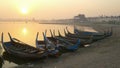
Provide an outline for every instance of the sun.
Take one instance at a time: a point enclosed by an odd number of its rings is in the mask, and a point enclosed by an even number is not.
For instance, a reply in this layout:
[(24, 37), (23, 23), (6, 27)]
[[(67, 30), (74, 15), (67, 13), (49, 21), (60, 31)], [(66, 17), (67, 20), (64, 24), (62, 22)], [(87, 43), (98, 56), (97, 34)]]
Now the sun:
[(26, 8), (22, 8), (21, 11), (22, 14), (27, 14), (28, 13), (28, 9)]

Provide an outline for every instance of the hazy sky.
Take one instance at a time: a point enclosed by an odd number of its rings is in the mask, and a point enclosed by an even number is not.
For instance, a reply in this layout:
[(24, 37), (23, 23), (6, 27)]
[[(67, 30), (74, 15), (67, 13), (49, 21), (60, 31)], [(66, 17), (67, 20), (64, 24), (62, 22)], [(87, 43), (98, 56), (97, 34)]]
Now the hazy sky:
[(35, 17), (33, 18), (44, 19), (53, 19), (70, 18), (74, 18), (72, 17), (78, 14), (85, 14), (85, 15), (90, 17), (91, 16), (109, 15), (120, 15), (120, 0), (0, 0), (0, 18), (27, 18), (25, 17), (30, 18), (31, 18)]

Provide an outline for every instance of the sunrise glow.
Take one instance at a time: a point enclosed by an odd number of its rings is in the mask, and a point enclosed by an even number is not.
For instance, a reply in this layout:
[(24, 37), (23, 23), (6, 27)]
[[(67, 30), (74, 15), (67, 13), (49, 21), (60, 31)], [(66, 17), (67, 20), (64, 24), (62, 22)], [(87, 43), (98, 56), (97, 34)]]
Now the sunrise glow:
[(28, 13), (28, 9), (26, 8), (22, 8), (21, 11), (22, 14), (27, 14)]

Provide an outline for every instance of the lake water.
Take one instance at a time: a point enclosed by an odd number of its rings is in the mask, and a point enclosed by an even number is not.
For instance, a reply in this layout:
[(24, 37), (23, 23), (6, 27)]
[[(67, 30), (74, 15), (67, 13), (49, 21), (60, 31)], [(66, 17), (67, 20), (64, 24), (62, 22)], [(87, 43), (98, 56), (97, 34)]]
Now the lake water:
[[(8, 31), (9, 33), (10, 31), (11, 36), (16, 38), (28, 44), (30, 44), (30, 45), (35, 47), (35, 40), (37, 32), (39, 32), (39, 39), (42, 40), (43, 40), (43, 37), (42, 32), (46, 32), (44, 31), (47, 30), (47, 36), (50, 36), (50, 31), (48, 30), (52, 29), (50, 30), (55, 30), (56, 35), (58, 35), (58, 31), (59, 29), (61, 33), (64, 37), (64, 30), (67, 26), (69, 30), (69, 31), (73, 33), (73, 26), (71, 25), (53, 24), (40, 24), (32, 22), (28, 23), (22, 22), (0, 22), (0, 36), (3, 31), (4, 35), (4, 41), (9, 41)], [(0, 54), (3, 55), (4, 55), (5, 59), (5, 63), (3, 64), (3, 68), (8, 68), (24, 64), (25, 63), (29, 63), (27, 62), (26, 62), (23, 60), (18, 59), (8, 55), (6, 53), (2, 53), (5, 51), (1, 49), (1, 46), (0, 48)], [(88, 27), (84, 27), (84, 29), (89, 30), (95, 31), (91, 28), (89, 27)]]

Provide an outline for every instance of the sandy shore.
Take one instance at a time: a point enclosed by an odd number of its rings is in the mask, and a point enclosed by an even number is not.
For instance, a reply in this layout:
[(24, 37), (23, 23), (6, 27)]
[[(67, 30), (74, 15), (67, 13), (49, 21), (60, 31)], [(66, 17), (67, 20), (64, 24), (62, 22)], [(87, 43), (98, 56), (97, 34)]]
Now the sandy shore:
[(70, 53), (66, 53), (61, 56), (58, 58), (50, 58), (46, 59), (41, 62), (40, 60), (33, 61), (33, 62), (20, 65), (15, 67), (16, 68), (120, 68), (120, 63), (119, 65), (120, 61), (120, 25), (114, 25), (98, 24), (90, 24), (86, 26), (90, 26), (99, 31), (102, 31), (103, 29), (107, 29), (107, 28), (112, 26), (114, 31), (114, 33), (112, 37), (109, 37), (103, 40), (98, 41), (90, 45), (90, 47), (84, 48), (80, 48), (75, 52)]

